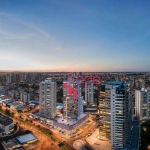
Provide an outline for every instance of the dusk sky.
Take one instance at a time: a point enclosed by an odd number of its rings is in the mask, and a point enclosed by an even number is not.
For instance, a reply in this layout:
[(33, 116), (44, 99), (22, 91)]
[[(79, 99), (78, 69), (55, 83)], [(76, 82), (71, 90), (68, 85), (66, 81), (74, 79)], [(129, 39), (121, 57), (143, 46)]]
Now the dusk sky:
[(58, 0), (0, 0), (0, 70), (5, 70), (56, 71), (150, 71), (150, 1), (148, 0), (143, 1), (135, 0)]

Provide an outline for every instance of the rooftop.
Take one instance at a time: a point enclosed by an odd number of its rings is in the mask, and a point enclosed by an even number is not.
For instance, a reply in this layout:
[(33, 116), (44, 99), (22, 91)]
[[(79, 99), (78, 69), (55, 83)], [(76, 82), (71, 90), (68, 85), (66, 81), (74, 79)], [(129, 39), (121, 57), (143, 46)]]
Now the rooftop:
[(24, 149), (20, 147), (22, 146), (18, 144), (13, 140), (15, 139), (10, 139), (12, 140), (3, 141), (2, 144), (5, 149), (7, 149), (11, 148), (19, 150), (23, 150)]
[(125, 82), (119, 81), (109, 81), (104, 84), (113, 85), (120, 85), (124, 83)]
[(58, 106), (55, 108), (60, 109), (64, 108), (62, 107), (64, 106)]
[(28, 109), (30, 107), (26, 106), (20, 105), (17, 107), (17, 110), (21, 110)]
[(14, 102), (9, 105), (15, 106), (21, 105), (23, 105), (19, 102)]
[(9, 125), (9, 124), (13, 123), (13, 120), (10, 118), (6, 116), (1, 113), (0, 114), (0, 124), (1, 124), (5, 126)]
[(61, 124), (68, 125), (70, 126), (77, 123), (79, 121), (86, 116), (88, 115), (86, 114), (82, 114), (78, 119), (77, 121), (68, 121), (65, 119), (61, 118), (57, 119), (57, 122)]
[(30, 134), (26, 134), (21, 136), (16, 137), (17, 142), (19, 142), (21, 144), (34, 140), (38, 139), (31, 133), (28, 133)]
[(8, 104), (13, 103), (13, 101), (8, 99), (4, 100), (3, 99), (3, 103)]

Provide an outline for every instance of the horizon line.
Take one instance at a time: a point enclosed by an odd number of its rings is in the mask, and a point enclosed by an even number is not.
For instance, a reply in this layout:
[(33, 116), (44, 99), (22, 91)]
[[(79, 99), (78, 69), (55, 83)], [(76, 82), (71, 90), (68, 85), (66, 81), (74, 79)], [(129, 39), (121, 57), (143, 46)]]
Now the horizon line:
[(150, 72), (150, 71), (124, 71), (126, 70), (122, 71), (57, 71), (43, 70), (0, 70), (0, 74), (2, 72), (44, 72), (42, 73), (47, 72), (67, 72), (65, 73), (72, 72), (103, 72), (101, 73), (110, 72)]

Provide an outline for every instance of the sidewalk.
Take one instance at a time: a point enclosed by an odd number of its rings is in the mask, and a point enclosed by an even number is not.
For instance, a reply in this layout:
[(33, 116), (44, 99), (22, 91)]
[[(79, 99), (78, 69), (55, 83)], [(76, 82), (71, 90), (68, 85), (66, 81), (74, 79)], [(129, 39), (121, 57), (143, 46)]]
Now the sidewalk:
[(100, 140), (97, 138), (99, 134), (99, 129), (96, 129), (94, 133), (85, 140), (89, 143), (87, 144), (90, 144), (93, 148), (95, 150), (111, 150), (111, 144), (107, 141)]

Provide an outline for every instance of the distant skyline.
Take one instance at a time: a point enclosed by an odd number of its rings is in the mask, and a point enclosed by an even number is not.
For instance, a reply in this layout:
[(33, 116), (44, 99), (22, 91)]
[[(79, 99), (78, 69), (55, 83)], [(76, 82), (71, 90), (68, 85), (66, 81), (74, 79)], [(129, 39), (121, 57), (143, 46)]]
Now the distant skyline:
[(149, 18), (150, 14), (150, 1), (146, 0), (145, 1), (133, 0), (134, 1), (126, 0), (127, 1), (121, 0), (112, 1), (104, 0), (55, 0), (27, 0), (23, 1), (13, 0), (1, 0), (0, 3), (0, 71), (8, 70), (13, 71), (39, 71), (80, 72), (91, 71), (100, 72), (145, 71), (150, 71), (150, 22)]

